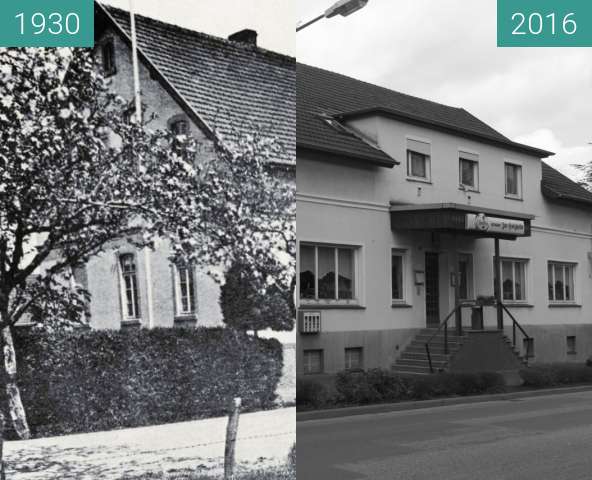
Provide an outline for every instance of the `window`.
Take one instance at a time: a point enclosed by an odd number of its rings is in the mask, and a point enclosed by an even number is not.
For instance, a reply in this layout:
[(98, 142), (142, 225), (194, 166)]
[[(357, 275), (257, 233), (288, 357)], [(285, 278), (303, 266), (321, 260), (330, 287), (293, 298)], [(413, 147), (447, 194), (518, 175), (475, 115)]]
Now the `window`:
[(476, 161), (460, 157), (459, 162), (459, 182), (461, 186), (474, 191), (478, 190), (478, 162)]
[(363, 369), (363, 350), (360, 346), (355, 348), (345, 348), (345, 370), (359, 370)]
[(182, 265), (178, 265), (175, 267), (176, 273), (177, 314), (184, 315), (194, 314), (196, 310), (194, 270), (192, 266)]
[(421, 141), (408, 138), (407, 141), (407, 176), (412, 179), (422, 180), (428, 182), (431, 180), (430, 164), (431, 154), (431, 144), (425, 141)]
[(324, 369), (323, 360), (323, 350), (303, 350), (303, 368), (305, 374), (318, 374), (323, 373)]
[(523, 341), (523, 348), (524, 354), (526, 358), (530, 358), (534, 357), (535, 352), (534, 349), (534, 339), (532, 338), (524, 338)]
[(469, 254), (459, 254), (458, 261), (458, 277), (459, 299), (464, 300), (470, 300), (473, 296), (472, 288), (473, 276), (472, 256)]
[(134, 254), (125, 254), (120, 256), (120, 264), (122, 280), (122, 286), (124, 317), (127, 319), (140, 319), (138, 288), (137, 271)]
[(548, 294), (550, 302), (574, 302), (574, 278), (575, 264), (552, 262), (548, 262)]
[(509, 197), (520, 198), (522, 197), (522, 168), (521, 166), (509, 163), (505, 163), (505, 195)]
[(183, 119), (179, 119), (171, 123), (171, 130), (174, 135), (187, 135), (189, 132), (189, 126), (188, 121)]
[(115, 52), (114, 41), (113, 39), (108, 39), (102, 44), (101, 49), (101, 57), (104, 76), (106, 77), (116, 74)]
[(574, 336), (567, 336), (566, 338), (567, 354), (576, 354), (576, 337)]
[(315, 245), (301, 245), (300, 250), (300, 298), (312, 300), (350, 300), (355, 299), (355, 249), (351, 247), (338, 247)]
[(527, 260), (521, 259), (514, 259), (500, 258), (501, 270), (502, 294), (502, 299), (508, 301), (522, 302), (526, 301), (526, 270)]
[(423, 179), (429, 181), (429, 156), (416, 152), (408, 150), (408, 169), (407, 176), (414, 178)]
[(405, 252), (401, 250), (392, 250), (391, 255), (391, 274), (392, 302), (403, 302), (405, 297), (404, 292), (404, 258)]

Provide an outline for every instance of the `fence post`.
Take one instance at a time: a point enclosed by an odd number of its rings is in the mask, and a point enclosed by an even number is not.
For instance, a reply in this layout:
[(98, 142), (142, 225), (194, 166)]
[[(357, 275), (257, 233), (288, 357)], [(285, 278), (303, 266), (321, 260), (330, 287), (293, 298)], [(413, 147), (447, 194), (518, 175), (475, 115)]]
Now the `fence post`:
[(235, 398), (233, 402), (232, 409), (230, 413), (227, 427), (225, 451), (224, 472), (224, 480), (231, 480), (234, 478), (235, 450), (241, 404), (241, 398)]

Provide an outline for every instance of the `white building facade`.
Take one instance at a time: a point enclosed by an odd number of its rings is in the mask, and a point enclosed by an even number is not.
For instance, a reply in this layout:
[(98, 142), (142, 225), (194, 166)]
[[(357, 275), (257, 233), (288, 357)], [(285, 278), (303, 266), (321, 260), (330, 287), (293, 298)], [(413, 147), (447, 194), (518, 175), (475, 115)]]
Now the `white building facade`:
[[(413, 372), (415, 362), (404, 362), (405, 357), (419, 359), (423, 351), (412, 352), (414, 343), (422, 345), (450, 313), (448, 325), (451, 336), (460, 323), (464, 334), (473, 331), (499, 331), (498, 308), (503, 316), (503, 332), (512, 341), (514, 318), (526, 334), (517, 327), (516, 351), (531, 362), (584, 361), (592, 352), (592, 195), (542, 161), (552, 153), (514, 143), (462, 109), (445, 106), (401, 94), (318, 69), (298, 65), (297, 207), (299, 332), (297, 369), (299, 374), (333, 373), (346, 369), (389, 368), (399, 362)], [(451, 356), (442, 356), (441, 369), (451, 366)], [(482, 318), (470, 307), (484, 304)], [(499, 264), (495, 257), (495, 242), (499, 244)], [(498, 265), (499, 289), (494, 288)]]

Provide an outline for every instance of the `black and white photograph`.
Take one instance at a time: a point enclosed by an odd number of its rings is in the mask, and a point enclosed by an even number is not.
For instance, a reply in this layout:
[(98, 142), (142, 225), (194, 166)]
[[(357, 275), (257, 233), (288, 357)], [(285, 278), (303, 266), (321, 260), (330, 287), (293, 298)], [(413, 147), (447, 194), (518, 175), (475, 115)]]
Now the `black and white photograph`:
[(296, 83), (294, 6), (287, 0), (238, 1), (234, 0), (108, 0), (94, 2), (94, 48), (0, 48), (0, 317), (2, 364), (0, 396), (1, 478), (13, 480), (128, 480), (295, 479), (295, 167), (295, 119)]
[[(302, 0), (298, 2), (297, 62), (297, 296), (298, 318), (297, 357), (298, 478), (332, 480), (589, 479), (592, 466), (588, 449), (592, 435), (592, 146), (592, 59), (589, 48), (500, 48), (496, 43), (496, 1), (436, 1), (425, 0), (325, 2)], [(538, 24), (547, 10), (527, 16), (526, 29)], [(564, 28), (572, 21), (585, 28), (577, 13), (564, 19)]]

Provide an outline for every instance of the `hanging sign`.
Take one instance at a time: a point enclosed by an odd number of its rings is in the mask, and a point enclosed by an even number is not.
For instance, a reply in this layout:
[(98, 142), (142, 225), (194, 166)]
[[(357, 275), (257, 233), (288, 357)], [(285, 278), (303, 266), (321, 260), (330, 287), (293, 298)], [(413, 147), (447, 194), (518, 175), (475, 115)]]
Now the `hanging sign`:
[(491, 233), (499, 233), (511, 235), (524, 235), (526, 232), (525, 222), (520, 220), (507, 219), (496, 217), (487, 216), (481, 213), (479, 214), (466, 214), (466, 230), (473, 230)]

